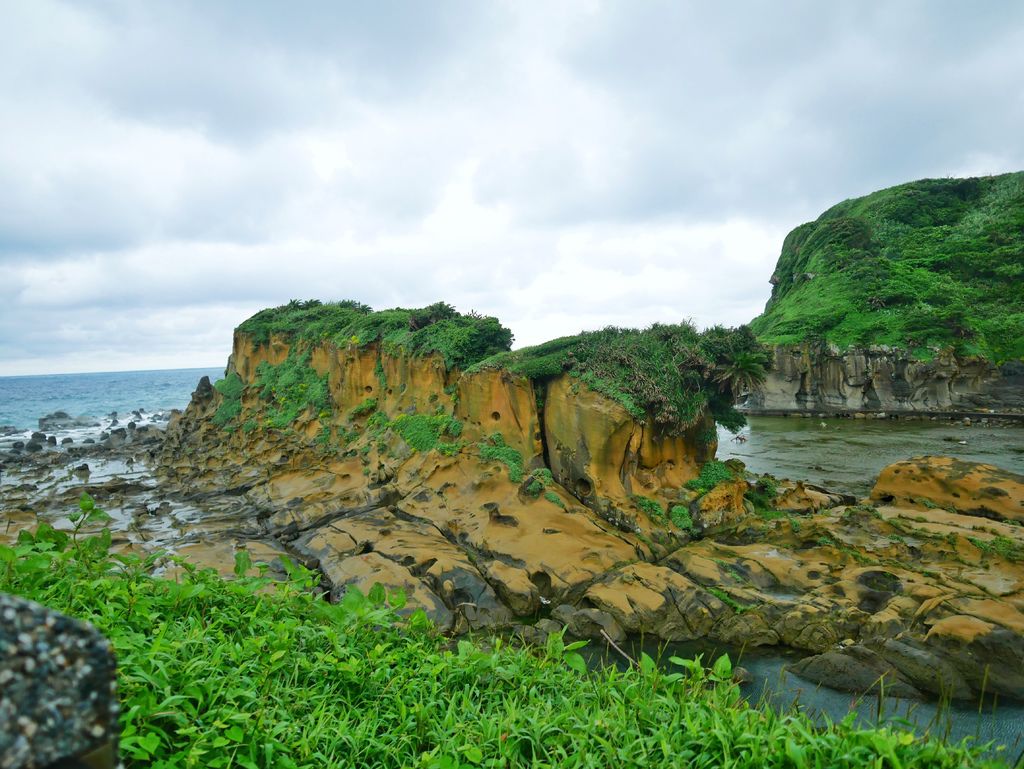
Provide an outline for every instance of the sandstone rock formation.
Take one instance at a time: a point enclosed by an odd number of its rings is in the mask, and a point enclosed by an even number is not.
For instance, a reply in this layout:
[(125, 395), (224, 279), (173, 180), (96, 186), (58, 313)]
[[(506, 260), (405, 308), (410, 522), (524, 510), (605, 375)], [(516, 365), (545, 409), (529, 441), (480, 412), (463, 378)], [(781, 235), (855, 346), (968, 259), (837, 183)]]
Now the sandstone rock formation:
[[(740, 467), (718, 466), (725, 479), (709, 486), (693, 481), (715, 452), (708, 415), (675, 433), (659, 429), (568, 371), (533, 380), (497, 365), (461, 372), (436, 355), (413, 355), (399, 346), (303, 342), (272, 334), (261, 344), (239, 331), (225, 381), (199, 386), (187, 410), (172, 419), (159, 457), (163, 482), (196, 502), (230, 496), (263, 537), (320, 572), (333, 598), (353, 585), (367, 591), (375, 582), (407, 594), (407, 611), (423, 609), (443, 631), (517, 627), (530, 638), (564, 624), (578, 635), (619, 639), (624, 631), (674, 640), (709, 639), (745, 647), (783, 645), (818, 655), (798, 668), (803, 676), (856, 690), (885, 674), (893, 691), (971, 696), (983, 690), (1024, 699), (1024, 681), (1012, 670), (1024, 669), (1024, 531), (1005, 510), (994, 515), (953, 495), (923, 507), (881, 485), (876, 507), (803, 483), (748, 483)], [(943, 473), (978, 479), (996, 489), (984, 498), (1014, 500), (1021, 479), (984, 468), (954, 468), (938, 463), (930, 468), (934, 485)], [(294, 409), (290, 397), (321, 389), (310, 407)]]

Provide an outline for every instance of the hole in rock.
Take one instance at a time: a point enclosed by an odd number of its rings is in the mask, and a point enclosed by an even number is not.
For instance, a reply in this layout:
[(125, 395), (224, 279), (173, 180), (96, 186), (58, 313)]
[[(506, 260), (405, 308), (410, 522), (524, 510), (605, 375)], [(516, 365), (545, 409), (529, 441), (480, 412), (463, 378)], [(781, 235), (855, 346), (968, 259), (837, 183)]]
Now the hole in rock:
[(590, 496), (593, 491), (593, 487), (590, 481), (585, 478), (581, 478), (576, 481), (575, 488), (577, 496), (583, 498)]
[(501, 419), (501, 414), (497, 411), (495, 411), (490, 414), (493, 421), (498, 421)]

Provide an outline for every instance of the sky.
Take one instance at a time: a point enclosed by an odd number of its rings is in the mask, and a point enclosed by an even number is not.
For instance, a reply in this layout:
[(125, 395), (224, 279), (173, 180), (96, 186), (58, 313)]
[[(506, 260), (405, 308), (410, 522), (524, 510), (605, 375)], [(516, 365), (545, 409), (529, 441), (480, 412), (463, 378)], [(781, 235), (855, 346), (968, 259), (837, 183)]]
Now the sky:
[(842, 200), (913, 179), (998, 173), (1024, 169), (1024, 2), (892, 2), (526, 2), (337, 2), (0, 0), (0, 375), (224, 365), (234, 327), (259, 309), (297, 299), (356, 299), (378, 308), (423, 306), (440, 300), (503, 319), (521, 346), (586, 329), (690, 320), (700, 326), (745, 323), (762, 311), (784, 234)]

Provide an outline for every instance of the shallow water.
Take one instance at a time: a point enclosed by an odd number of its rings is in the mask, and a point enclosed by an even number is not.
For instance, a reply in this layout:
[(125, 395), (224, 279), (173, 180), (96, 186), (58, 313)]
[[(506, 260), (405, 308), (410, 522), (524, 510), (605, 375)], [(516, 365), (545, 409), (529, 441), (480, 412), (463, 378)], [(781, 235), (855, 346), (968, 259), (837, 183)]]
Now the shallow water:
[[(680, 669), (669, 661), (672, 656), (690, 659), (700, 654), (706, 666), (723, 654), (728, 654), (735, 665), (745, 667), (751, 679), (740, 686), (746, 700), (782, 711), (795, 707), (822, 723), (837, 722), (853, 712), (860, 727), (871, 727), (887, 724), (955, 743), (968, 739), (980, 744), (992, 742), (992, 755), (998, 755), (1011, 764), (1024, 749), (1024, 704), (1011, 702), (951, 703), (924, 702), (871, 695), (862, 697), (822, 687), (788, 673), (785, 668), (800, 658), (799, 653), (773, 649), (740, 650), (726, 646), (697, 643), (677, 643), (635, 642), (626, 646), (628, 651), (635, 659), (641, 651), (651, 656), (669, 673)], [(597, 642), (592, 642), (583, 652), (591, 667), (612, 664), (623, 669), (627, 664), (620, 655)]]
[(968, 427), (957, 422), (939, 421), (834, 419), (788, 417), (750, 416), (748, 425), (740, 434), (746, 442), (735, 441), (731, 433), (719, 428), (718, 459), (740, 458), (755, 473), (771, 473), (777, 477), (810, 481), (834, 490), (866, 497), (881, 469), (896, 461), (922, 455), (940, 455), (993, 464), (1024, 475), (1024, 426), (973, 425)]

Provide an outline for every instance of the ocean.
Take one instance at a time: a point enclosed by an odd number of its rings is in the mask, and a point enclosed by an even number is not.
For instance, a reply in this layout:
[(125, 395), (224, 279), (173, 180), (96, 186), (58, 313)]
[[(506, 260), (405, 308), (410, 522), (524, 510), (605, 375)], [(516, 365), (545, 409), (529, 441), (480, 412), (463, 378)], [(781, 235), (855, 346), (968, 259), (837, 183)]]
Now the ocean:
[(173, 409), (183, 409), (188, 403), (192, 392), (203, 375), (215, 381), (223, 375), (223, 369), (196, 368), (187, 369), (0, 377), (0, 430), (9, 437), (37, 430), (39, 418), (57, 411), (63, 411), (72, 416), (89, 416), (106, 426), (112, 413), (117, 411), (122, 424), (133, 418), (130, 413), (139, 409), (145, 418), (136, 421), (141, 424)]

